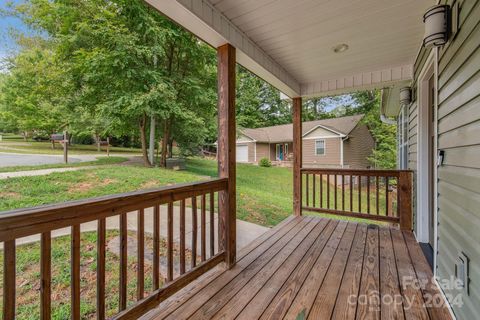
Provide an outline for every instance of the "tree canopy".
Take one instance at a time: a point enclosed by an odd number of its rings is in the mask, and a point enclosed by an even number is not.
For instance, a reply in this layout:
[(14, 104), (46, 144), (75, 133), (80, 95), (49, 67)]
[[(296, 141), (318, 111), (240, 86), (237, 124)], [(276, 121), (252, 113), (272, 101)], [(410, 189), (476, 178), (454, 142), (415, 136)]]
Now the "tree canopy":
[[(7, 72), (0, 75), (0, 131), (22, 131), (26, 135), (34, 133), (49, 134), (68, 129), (74, 136), (93, 135), (98, 140), (107, 136), (138, 141), (142, 148), (145, 165), (151, 165), (147, 155), (147, 134), (153, 121), (159, 129), (155, 133), (155, 138), (162, 141), (160, 165), (164, 165), (174, 140), (183, 154), (196, 154), (202, 146), (216, 141), (217, 126), (216, 113), (216, 51), (160, 14), (141, 0), (26, 0), (18, 4), (11, 4), (11, 12), (3, 13), (18, 16), (34, 33), (29, 34), (15, 33), (20, 50), (7, 61)], [(379, 92), (367, 91), (339, 97), (313, 98), (304, 101), (303, 121), (357, 114), (366, 114), (364, 119), (378, 143), (371, 160), (376, 166), (390, 168), (396, 164), (395, 128), (381, 123), (379, 119)], [(239, 127), (253, 128), (291, 123), (291, 101), (282, 99), (278, 90), (241, 66), (237, 66), (237, 123)]]

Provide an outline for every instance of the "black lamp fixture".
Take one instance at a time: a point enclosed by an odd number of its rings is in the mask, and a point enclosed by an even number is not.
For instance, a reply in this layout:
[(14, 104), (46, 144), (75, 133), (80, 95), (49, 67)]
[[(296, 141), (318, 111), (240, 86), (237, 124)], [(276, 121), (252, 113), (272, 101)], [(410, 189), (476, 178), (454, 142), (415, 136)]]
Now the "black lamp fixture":
[(427, 10), (423, 17), (423, 21), (425, 26), (425, 33), (423, 41), (423, 46), (427, 48), (443, 46), (448, 42), (451, 31), (452, 24), (451, 21), (451, 14), (450, 5), (437, 5)]

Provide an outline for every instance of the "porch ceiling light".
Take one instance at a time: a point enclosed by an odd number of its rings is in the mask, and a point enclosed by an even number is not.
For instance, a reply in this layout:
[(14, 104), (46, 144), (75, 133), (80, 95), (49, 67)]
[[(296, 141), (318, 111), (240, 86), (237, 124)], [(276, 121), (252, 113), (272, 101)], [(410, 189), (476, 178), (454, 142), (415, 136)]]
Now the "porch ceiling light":
[(348, 45), (343, 43), (344, 44), (335, 45), (337, 46), (333, 47), (333, 51), (336, 53), (341, 53), (346, 51), (350, 48), (349, 47)]
[(425, 33), (423, 41), (423, 46), (427, 48), (434, 47), (442, 46), (447, 43), (450, 33), (451, 29), (450, 8), (448, 5), (437, 5), (427, 10), (423, 17), (425, 28)]

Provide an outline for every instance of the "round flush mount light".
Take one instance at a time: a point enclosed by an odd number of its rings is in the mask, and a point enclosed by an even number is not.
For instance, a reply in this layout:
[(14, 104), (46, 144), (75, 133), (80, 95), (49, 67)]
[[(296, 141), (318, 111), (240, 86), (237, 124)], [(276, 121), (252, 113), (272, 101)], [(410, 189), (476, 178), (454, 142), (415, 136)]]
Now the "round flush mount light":
[(335, 45), (337, 46), (333, 47), (333, 51), (336, 53), (341, 53), (346, 51), (350, 48), (349, 47), (348, 45), (343, 43), (344, 44)]

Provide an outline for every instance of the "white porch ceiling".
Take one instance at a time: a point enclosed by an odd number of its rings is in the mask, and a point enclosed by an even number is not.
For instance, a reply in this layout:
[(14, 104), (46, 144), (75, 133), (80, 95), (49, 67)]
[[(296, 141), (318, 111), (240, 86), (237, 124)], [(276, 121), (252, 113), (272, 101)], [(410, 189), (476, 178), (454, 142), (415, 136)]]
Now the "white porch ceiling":
[[(411, 80), (413, 64), (423, 35), (422, 15), (428, 7), (436, 4), (436, 0), (147, 0), (150, 4), (212, 45), (217, 46), (229, 42), (237, 48), (237, 61), (273, 84), (288, 95), (316, 96), (341, 93), (366, 88), (387, 86), (398, 81)], [(332, 47), (342, 43), (348, 44), (349, 49), (342, 53), (334, 53)]]

